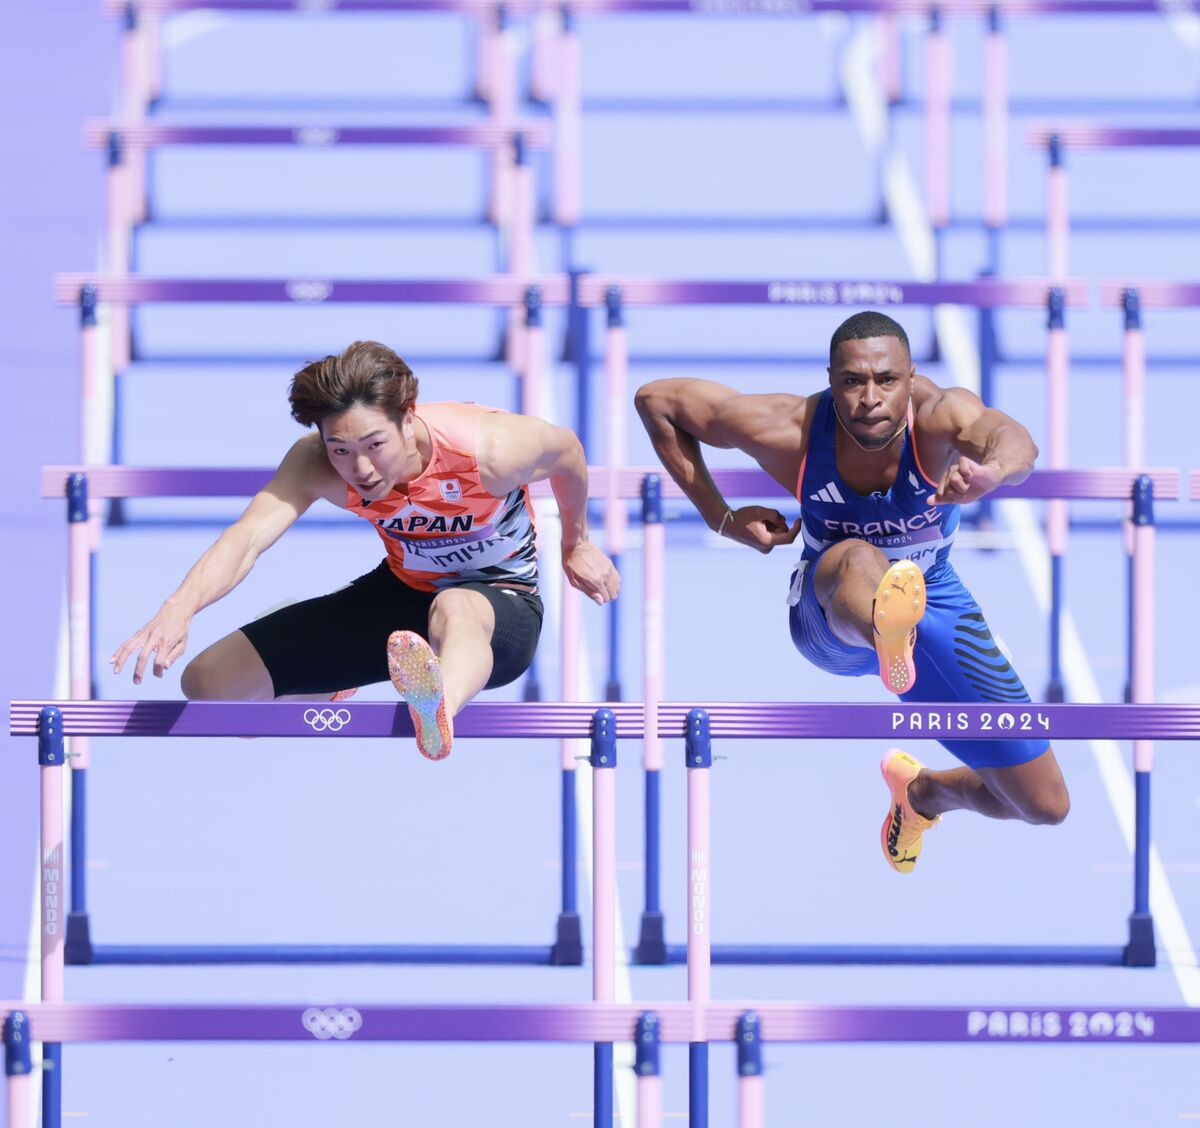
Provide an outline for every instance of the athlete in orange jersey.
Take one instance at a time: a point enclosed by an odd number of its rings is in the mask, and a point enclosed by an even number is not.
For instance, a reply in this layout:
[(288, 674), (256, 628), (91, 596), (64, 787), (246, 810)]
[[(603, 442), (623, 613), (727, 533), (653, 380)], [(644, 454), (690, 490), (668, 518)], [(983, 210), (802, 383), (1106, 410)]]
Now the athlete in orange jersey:
[(282, 608), (220, 639), (192, 660), (183, 671), (182, 690), (191, 699), (261, 700), (332, 696), (390, 678), (410, 706), (421, 751), (433, 760), (451, 751), (454, 715), (482, 689), (508, 684), (526, 670), (533, 659), (542, 619), (529, 483), (549, 479), (562, 522), (562, 566), (569, 582), (600, 605), (617, 597), (621, 581), (610, 560), (587, 538), (587, 463), (575, 434), (539, 419), (472, 404), (442, 403), (417, 406), (417, 380), (400, 356), (375, 342), (357, 342), (342, 353), (308, 365), (295, 376), (289, 394), (294, 419), (317, 430), (292, 446), (268, 484), (204, 554), (150, 621), (117, 649), (110, 660), (117, 674), (135, 653), (134, 682), (139, 685), (149, 663), (158, 678), (184, 653), (192, 617), (240, 584), (257, 559), (320, 497), (373, 523), (387, 550), (381, 565), (339, 591)]

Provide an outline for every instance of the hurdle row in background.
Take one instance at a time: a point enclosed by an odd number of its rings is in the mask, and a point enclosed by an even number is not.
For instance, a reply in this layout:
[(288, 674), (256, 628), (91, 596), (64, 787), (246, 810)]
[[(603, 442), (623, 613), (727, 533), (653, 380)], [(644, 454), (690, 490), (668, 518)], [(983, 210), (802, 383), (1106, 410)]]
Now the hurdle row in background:
[[(519, 98), (513, 16), (530, 20), (529, 99), (549, 106), (555, 125), (555, 221), (569, 227), (579, 222), (583, 53), (578, 31), (578, 18), (644, 14), (708, 18), (735, 17), (800, 18), (832, 13), (875, 15), (880, 24), (879, 83), (886, 102), (891, 106), (904, 100), (899, 18), (920, 17), (927, 21), (923, 66), (924, 90), (925, 177), (928, 216), (936, 235), (951, 223), (950, 130), (953, 54), (945, 18), (985, 19), (987, 30), (980, 59), (982, 152), (983, 223), (989, 234), (991, 270), (998, 271), (997, 233), (1008, 223), (1008, 197), (1009, 47), (1004, 31), (1004, 20), (1042, 15), (1122, 18), (1166, 15), (1157, 0), (1010, 0), (1003, 2), (936, 3), (929, 0), (816, 0), (782, 4), (775, 0), (739, 0), (734, 5), (693, 0), (577, 0), (571, 4), (541, 0), (445, 0), (435, 3), (407, 0), (371, 0), (370, 4), (337, 0), (213, 0), (108, 0), (107, 8), (124, 19), (124, 115), (128, 123), (141, 122), (162, 93), (160, 23), (165, 15), (200, 9), (229, 13), (255, 11), (303, 15), (364, 12), (458, 12), (476, 17), (476, 96), (486, 104), (492, 123), (503, 128), (514, 119)], [(1184, 0), (1171, 6), (1172, 13), (1200, 11), (1196, 0)], [(144, 186), (144, 171), (132, 173)]]
[[(1003, 1041), (1009, 1034), (1006, 1007), (1002, 1031), (985, 1008), (827, 1008), (768, 1004), (765, 1032), (753, 1003), (712, 1005), (712, 736), (769, 739), (838, 739), (904, 737), (906, 724), (925, 734), (930, 716), (953, 710), (965, 719), (956, 738), (993, 739), (996, 707), (950, 703), (906, 705), (740, 703), (697, 707), (660, 703), (651, 719), (644, 704), (601, 708), (579, 703), (472, 703), (455, 723), (459, 737), (590, 738), (593, 796), (593, 1006), (566, 1007), (266, 1008), (33, 1008), (33, 1028), (6, 1026), (9, 1113), (29, 1113), (29, 1039), (43, 1040), (43, 1128), (61, 1128), (62, 1038), (347, 1038), (365, 1030), (367, 1038), (430, 1040), (573, 1040), (594, 1042), (594, 1121), (613, 1124), (613, 1040), (636, 1039), (639, 1077), (657, 1078), (659, 1040), (687, 1041), (689, 1048), (689, 1123), (695, 1128), (708, 1126), (709, 1041), (732, 1036), (747, 1045), (739, 1057), (739, 1077), (755, 1081), (739, 1087), (739, 1125), (756, 1128), (764, 1123), (760, 1042), (763, 1036), (780, 1040)], [(687, 804), (687, 1001), (681, 1004), (616, 1007), (616, 770), (618, 738), (645, 737), (684, 738)], [(316, 730), (305, 702), (12, 702), (9, 734), (36, 737), (40, 776), (42, 864), (40, 868), (42, 1003), (62, 1004), (65, 995), (64, 938), (61, 910), (64, 867), (64, 770), (69, 757), (65, 736), (118, 735), (125, 737), (243, 736), (406, 737), (413, 732), (403, 703), (356, 703), (342, 727)], [(1192, 740), (1200, 738), (1200, 706), (1029, 705), (1029, 715), (1049, 739), (1113, 738)], [(1200, 1020), (1187, 1008), (1149, 1012), (1123, 1007), (1120, 1012), (1071, 1009), (1072, 1035), (1101, 1041), (1200, 1040)], [(658, 1081), (639, 1087), (639, 1126), (661, 1123)], [(1062, 1030), (1030, 1029), (1026, 1020), (1014, 1039), (1053, 1040)], [(1137, 927), (1154, 948), (1148, 904)], [(8, 1019), (20, 1004), (0, 1004)]]
[[(86, 883), (88, 735), (73, 737), (71, 868), (71, 905), (66, 928), (66, 952), (69, 963), (133, 962), (338, 961), (578, 964), (582, 959), (576, 883), (575, 742), (565, 739), (560, 747), (561, 903), (552, 946), (401, 946), (345, 947), (247, 946), (189, 947), (186, 954), (160, 947), (100, 945), (92, 942)], [(638, 942), (632, 958), (641, 963), (679, 962), (683, 952), (667, 943), (661, 900), (660, 777), (663, 761), (658, 722), (665, 681), (666, 536), (661, 500), (684, 497), (679, 487), (650, 468), (590, 467), (589, 494), (624, 512), (628, 499), (641, 498), (643, 535), (642, 622), (644, 749), (644, 890)], [(46, 467), (43, 472), (43, 496), (68, 498), (69, 658), (71, 697), (82, 701), (96, 695), (92, 605), (93, 539), (87, 497), (250, 496), (268, 482), (271, 468)], [(1129, 700), (1143, 705), (1154, 700), (1154, 499), (1174, 500), (1180, 497), (1180, 474), (1175, 471), (1112, 469), (1034, 471), (1024, 483), (997, 489), (997, 497), (1132, 500), (1132, 527), (1128, 618)], [(987, 947), (904, 949), (908, 962), (1154, 964), (1155, 950), (1148, 900), (1151, 742), (1139, 738), (1135, 743), (1135, 884), (1128, 943), (1123, 948)], [(891, 962), (897, 949), (736, 946), (717, 953), (723, 963)], [(565, 702), (579, 700), (582, 602), (578, 592), (564, 584), (560, 636), (561, 696)], [(767, 497), (785, 492), (761, 470), (714, 470), (716, 485), (730, 499)], [(531, 490), (536, 498), (551, 497), (547, 483), (536, 483)], [(1200, 471), (1191, 479), (1191, 497), (1200, 500)], [(475, 736), (466, 713), (455, 729)], [(928, 733), (885, 734), (928, 737)]]

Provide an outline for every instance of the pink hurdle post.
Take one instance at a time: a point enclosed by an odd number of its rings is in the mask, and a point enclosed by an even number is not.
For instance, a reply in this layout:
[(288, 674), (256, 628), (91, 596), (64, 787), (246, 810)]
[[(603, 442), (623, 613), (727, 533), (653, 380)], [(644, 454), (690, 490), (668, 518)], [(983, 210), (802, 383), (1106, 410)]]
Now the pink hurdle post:
[(637, 1078), (637, 1128), (660, 1128), (662, 1117), (662, 1091), (660, 1071), (660, 1024), (658, 1016), (652, 1012), (647, 1012), (639, 1017), (635, 1035), (635, 1071)]
[(80, 326), (80, 453), (83, 463), (102, 463), (108, 461), (108, 451), (98, 458), (94, 447), (93, 435), (98, 431), (96, 420), (96, 390), (98, 379), (97, 315), (98, 297), (95, 286), (85, 285), (79, 290)]
[[(1145, 341), (1141, 321), (1140, 295), (1137, 289), (1128, 289), (1123, 292), (1122, 301), (1125, 314), (1122, 363), (1123, 380), (1124, 450), (1124, 464), (1131, 468), (1143, 466), (1145, 462), (1145, 392), (1146, 362)], [(1133, 526), (1127, 523), (1125, 535), (1125, 550), (1128, 557), (1133, 551)], [(1132, 517), (1132, 500), (1128, 512)]]
[(711, 998), (711, 890), (710, 886), (711, 838), (710, 774), (712, 761), (709, 716), (703, 709), (693, 709), (688, 713), (685, 746), (687, 785), (687, 895), (688, 915), (687, 966), (688, 1000), (692, 1007), (692, 1028), (689, 1043), (689, 1103), (692, 1123), (707, 1123), (707, 1071), (708, 1061), (705, 1013)]
[(555, 222), (562, 227), (573, 227), (580, 222), (582, 207), (582, 50), (579, 36), (570, 9), (564, 9), (562, 30), (559, 40), (558, 56), (559, 68), (553, 106), (554, 139), (553, 150), (554, 201), (553, 206)]
[(938, 8), (931, 11), (925, 54), (926, 76), (925, 122), (926, 126), (926, 197), (930, 222), (936, 233), (948, 225), (950, 210), (950, 139), (951, 45)]
[[(69, 476), (67, 487), (68, 513), (68, 645), (70, 697), (75, 700), (87, 700), (92, 698), (91, 583), (91, 562), (94, 549), (94, 532), (90, 521), (86, 477), (81, 472)], [(71, 738), (73, 768), (84, 769), (89, 766), (90, 736), (76, 735)]]
[(563, 16), (561, 7), (538, 8), (532, 19), (530, 57), (530, 94), (534, 100), (546, 103), (552, 102), (557, 93)]
[[(512, 139), (514, 162), (511, 179), (511, 193), (510, 206), (506, 222), (510, 251), (507, 269), (514, 278), (523, 282), (533, 273), (533, 236), (536, 204), (532, 165), (529, 160), (526, 138), (518, 132)], [(525, 325), (530, 324), (519, 309), (510, 310), (506, 349), (506, 361), (511, 368), (518, 372), (525, 371), (530, 345), (526, 340)], [(535, 406), (531, 414), (539, 414)]]
[(143, 14), (136, 3), (128, 3), (124, 9), (123, 32), (121, 43), (121, 62), (124, 116), (141, 119), (151, 98), (147, 62), (148, 57)]
[(887, 12), (879, 17), (880, 52), (880, 83), (888, 104), (893, 105), (901, 101), (903, 96), (902, 57), (902, 47), (898, 15), (894, 12)]
[(512, 353), (512, 337), (516, 334), (521, 335), (521, 344), (518, 350), (522, 355), (523, 365), (514, 366), (519, 373), (520, 385), (521, 412), (526, 415), (539, 416), (542, 397), (543, 374), (545, 355), (544, 332), (541, 317), (541, 297), (539, 287), (529, 286), (525, 294), (525, 306), (523, 314), (516, 310), (510, 311), (509, 341)]
[[(516, 117), (517, 101), (515, 66), (515, 52), (503, 7), (497, 8), (498, 31), (490, 43), (490, 75), (488, 96), (491, 108), (490, 121), (502, 130), (510, 130)], [(500, 224), (511, 214), (515, 153), (510, 145), (501, 145), (492, 150), (492, 182), (488, 216), (493, 223)]]
[(1055, 280), (1066, 279), (1069, 268), (1069, 200), (1067, 174), (1063, 163), (1061, 139), (1056, 133), (1048, 138), (1049, 168), (1047, 186), (1047, 234), (1048, 276)]
[(496, 47), (501, 31), (501, 16), (499, 7), (479, 15), (476, 24), (476, 63), (475, 96), (486, 104), (492, 101)]
[(738, 1077), (738, 1128), (765, 1128), (765, 1094), (763, 1072), (761, 1025), (758, 1015), (751, 1010), (739, 1017), (736, 1033)]
[[(988, 33), (985, 40), (983, 61), (984, 221), (990, 232), (998, 233), (1007, 223), (1008, 123), (1008, 97), (1007, 78), (1008, 66), (1007, 43), (1000, 23), (999, 10), (994, 7), (989, 10)], [(998, 250), (994, 246), (990, 264), (993, 271), (999, 273)]]
[(665, 685), (664, 657), (665, 651), (665, 527), (662, 520), (660, 481), (658, 475), (647, 475), (643, 488), (643, 695), (645, 707), (644, 765), (645, 771), (659, 771), (663, 765), (662, 742), (658, 734), (658, 711)]
[(42, 861), (40, 875), (41, 905), (41, 999), (45, 1002), (60, 1002), (64, 999), (65, 876), (63, 774), (65, 759), (62, 717), (58, 708), (48, 707), (40, 715), (38, 743), (41, 817), (40, 840)]
[[(1048, 469), (1065, 469), (1068, 464), (1068, 391), (1069, 349), (1064, 317), (1065, 299), (1063, 291), (1055, 286), (1048, 295), (1046, 465)], [(1046, 501), (1047, 540), (1051, 556), (1050, 679), (1046, 695), (1051, 702), (1064, 700), (1060, 661), (1062, 597), (1062, 568), (1067, 548), (1069, 529), (1068, 501), (1060, 498)]]
[(605, 351), (605, 391), (607, 410), (606, 428), (608, 463), (605, 490), (605, 531), (607, 552), (615, 559), (620, 557), (625, 547), (628, 517), (624, 500), (620, 497), (618, 477), (627, 457), (628, 335), (624, 324), (621, 293), (618, 287), (609, 287), (605, 296), (607, 319)]

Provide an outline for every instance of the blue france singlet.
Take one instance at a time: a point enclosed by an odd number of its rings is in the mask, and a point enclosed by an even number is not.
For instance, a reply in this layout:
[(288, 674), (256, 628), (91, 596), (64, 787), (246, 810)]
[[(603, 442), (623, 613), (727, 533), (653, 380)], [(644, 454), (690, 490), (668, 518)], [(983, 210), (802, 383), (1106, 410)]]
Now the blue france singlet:
[(796, 492), (801, 503), (803, 560), (811, 560), (832, 544), (853, 537), (876, 545), (890, 560), (911, 559), (925, 572), (946, 560), (961, 518), (959, 505), (929, 506), (927, 499), (937, 491), (937, 484), (925, 475), (916, 456), (912, 409), (910, 403), (895, 482), (886, 492), (877, 491), (865, 496), (854, 491), (841, 478), (836, 463), (836, 434), (837, 422), (831, 393), (827, 388), (819, 399)]

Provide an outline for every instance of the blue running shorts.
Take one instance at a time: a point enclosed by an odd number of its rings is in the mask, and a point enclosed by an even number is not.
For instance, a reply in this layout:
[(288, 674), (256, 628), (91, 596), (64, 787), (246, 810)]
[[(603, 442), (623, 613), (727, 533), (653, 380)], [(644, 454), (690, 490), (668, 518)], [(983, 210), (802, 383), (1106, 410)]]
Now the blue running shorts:
[[(917, 675), (915, 686), (899, 698), (906, 702), (951, 702), (1017, 704), (1031, 701), (1020, 678), (996, 644), (978, 604), (947, 560), (926, 572), (927, 611), (918, 626), (914, 658)], [(843, 676), (879, 676), (878, 660), (873, 648), (848, 646), (833, 634), (815, 594), (812, 579), (820, 555), (793, 574), (789, 622), (792, 641), (803, 656), (824, 671)], [(950, 753), (969, 767), (1008, 767), (1034, 760), (1051, 746), (1045, 739), (1027, 740), (938, 740)]]

